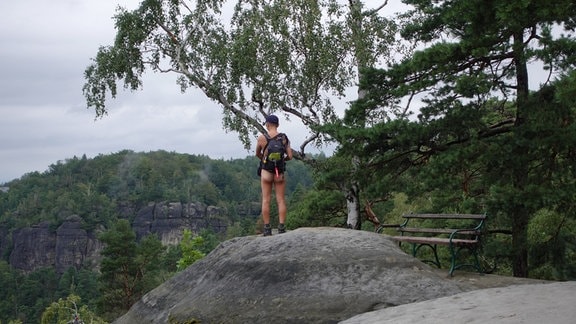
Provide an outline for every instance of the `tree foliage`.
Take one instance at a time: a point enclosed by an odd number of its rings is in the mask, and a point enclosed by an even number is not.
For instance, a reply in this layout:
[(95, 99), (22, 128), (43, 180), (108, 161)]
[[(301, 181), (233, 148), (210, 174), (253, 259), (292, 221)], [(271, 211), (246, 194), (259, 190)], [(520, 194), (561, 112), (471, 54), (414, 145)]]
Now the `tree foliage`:
[[(103, 229), (110, 229), (118, 219), (133, 219), (133, 212), (148, 204), (152, 197), (163, 201), (212, 203), (222, 209), (229, 231), (227, 235), (206, 230), (194, 234), (202, 236), (204, 243), (200, 248), (201, 253), (208, 254), (222, 239), (239, 235), (254, 235), (260, 208), (260, 184), (255, 172), (259, 161), (253, 157), (230, 160), (213, 160), (208, 157), (162, 151), (141, 153), (126, 150), (120, 152), (91, 158), (83, 157), (66, 159), (49, 166), (45, 172), (30, 173), (3, 185), (10, 189), (0, 192), (0, 225), (2, 257), (0, 268), (0, 322), (20, 319), (25, 322), (38, 322), (46, 307), (61, 298), (65, 299), (72, 294), (79, 296), (91, 311), (97, 311), (97, 301), (102, 299), (102, 291), (97, 287), (99, 274), (90, 269), (79, 269), (71, 268), (62, 274), (56, 274), (53, 269), (42, 269), (24, 275), (7, 264), (12, 250), (10, 243), (11, 232), (15, 229), (48, 221), (54, 230), (70, 215), (79, 215), (82, 220), (83, 228), (94, 233)], [(177, 262), (183, 255), (178, 247), (169, 247), (156, 264), (161, 268), (147, 269), (149, 275), (140, 286), (150, 289), (167, 279), (176, 271)], [(308, 188), (313, 184), (309, 167), (297, 160), (288, 162), (289, 182), (287, 186), (288, 200), (297, 186)], [(211, 196), (206, 195), (206, 186), (212, 187)], [(147, 250), (132, 245), (126, 249)], [(149, 249), (156, 246), (152, 239)], [(124, 240), (117, 240), (118, 244), (125, 244)]]
[[(259, 203), (260, 191), (259, 179), (256, 175), (257, 159), (253, 157), (229, 160), (215, 160), (205, 156), (162, 151), (144, 153), (125, 150), (116, 153), (88, 158), (84, 156), (80, 158), (75, 157), (52, 164), (44, 173), (32, 172), (4, 185), (10, 189), (6, 192), (0, 192), (0, 228), (4, 228), (8, 231), (48, 220), (55, 229), (71, 215), (78, 215), (82, 220), (83, 228), (90, 232), (101, 227), (108, 227), (119, 218), (131, 218), (135, 216), (120, 211), (127, 210), (137, 210), (151, 202), (169, 201), (187, 203), (202, 203), (223, 208), (226, 216), (232, 224), (245, 214), (244, 210), (250, 210), (249, 215), (257, 215), (260, 211), (251, 207), (254, 203)], [(310, 168), (300, 161), (295, 160), (288, 163), (288, 173), (291, 178), (287, 185), (287, 195), (290, 196), (298, 184), (308, 187), (312, 185)]]
[(154, 274), (160, 267), (160, 257), (164, 249), (160, 241), (155, 236), (150, 235), (137, 242), (135, 234), (126, 220), (119, 220), (111, 229), (103, 233), (100, 238), (105, 245), (101, 253), (103, 257), (101, 263), (100, 288), (102, 293), (101, 310), (103, 314), (118, 315), (127, 310), (147, 292), (159, 284)]
[(50, 324), (54, 323), (61, 324), (66, 324), (70, 323), (77, 324), (91, 323), (96, 324), (105, 324), (107, 322), (97, 316), (84, 305), (80, 305), (81, 298), (75, 295), (71, 295), (64, 299), (60, 298), (57, 302), (53, 302), (49, 307), (48, 306), (42, 315), (41, 322), (43, 324)]
[(42, 315), (51, 304), (61, 298), (65, 298), (70, 295), (79, 295), (86, 296), (85, 308), (93, 313), (95, 309), (95, 299), (97, 298), (96, 273), (88, 270), (74, 271), (69, 271), (64, 275), (59, 277), (52, 268), (42, 268), (28, 274), (24, 274), (10, 267), (8, 263), (2, 260), (0, 264), (0, 307), (0, 321), (4, 323), (19, 321), (23, 323), (40, 322)]
[(16, 271), (12, 269), (6, 261), (0, 260), (0, 285), (3, 287), (0, 291), (0, 319), (2, 322), (6, 322), (17, 319), (19, 314), (18, 309), (18, 299), (19, 295), (17, 293), (22, 276)]
[(178, 260), (177, 265), (177, 269), (180, 271), (185, 269), (192, 264), (201, 259), (206, 255), (200, 250), (200, 249), (204, 243), (204, 240), (202, 236), (193, 236), (192, 231), (188, 230), (184, 230), (183, 237), (180, 243), (180, 247), (182, 252), (182, 257)]
[[(344, 97), (346, 89), (355, 85), (358, 56), (364, 62), (369, 63), (377, 59), (373, 54), (383, 55), (389, 52), (388, 43), (394, 38), (394, 23), (378, 15), (378, 9), (362, 11), (362, 2), (356, 1), (354, 5), (343, 4), (336, 0), (314, 1), (184, 1), (151, 0), (142, 2), (133, 12), (121, 8), (115, 17), (117, 32), (113, 46), (101, 47), (91, 65), (85, 71), (86, 82), (83, 89), (89, 107), (94, 107), (97, 117), (106, 114), (106, 96), (116, 97), (120, 85), (135, 91), (142, 86), (141, 75), (147, 71), (173, 73), (179, 76), (178, 83), (183, 91), (192, 87), (201, 90), (206, 97), (218, 103), (222, 108), (224, 129), (235, 131), (246, 147), (250, 147), (251, 137), (257, 131), (264, 132), (261, 121), (265, 115), (275, 112), (283, 112), (289, 120), (300, 122), (309, 129), (310, 135), (298, 148), (301, 156), (310, 142), (322, 143), (324, 138), (314, 127), (338, 118), (335, 110), (334, 99)], [(357, 28), (358, 19), (362, 20), (362, 29)], [(362, 54), (355, 49), (362, 43)]]
[[(401, 34), (405, 39), (420, 43), (422, 49), (409, 58), (386, 69), (367, 71), (362, 86), (370, 96), (354, 104), (336, 131), (341, 143), (341, 153), (362, 155), (369, 163), (365, 172), (374, 172), (393, 190), (407, 183), (395, 181), (402, 172), (417, 177), (413, 194), (433, 193), (436, 211), (489, 211), (490, 223), (508, 226), (512, 233), (513, 269), (515, 276), (527, 276), (529, 272), (528, 258), (529, 248), (527, 232), (531, 218), (542, 208), (550, 209), (565, 215), (573, 215), (573, 207), (569, 206), (574, 197), (574, 129), (574, 58), (571, 54), (576, 44), (574, 33), (576, 9), (571, 0), (548, 3), (537, 1), (510, 2), (506, 1), (405, 1), (415, 8), (405, 15), (406, 20)], [(362, 127), (366, 116), (371, 127)], [(543, 72), (549, 73), (549, 78), (538, 78)], [(537, 82), (542, 82), (536, 90), (530, 90)]]
[[(182, 92), (192, 88), (201, 90), (207, 98), (214, 101), (222, 108), (224, 129), (236, 132), (247, 150), (257, 132), (266, 132), (261, 122), (267, 114), (280, 113), (288, 120), (307, 130), (306, 138), (299, 145), (293, 142), (291, 146), (296, 158), (308, 161), (305, 148), (310, 144), (318, 146), (334, 139), (321, 130), (320, 126), (339, 120), (341, 111), (345, 109), (348, 89), (356, 88), (361, 69), (394, 60), (394, 54), (404, 49), (395, 45), (396, 23), (382, 14), (389, 1), (375, 2), (326, 0), (320, 1), (187, 1), (151, 0), (143, 2), (133, 11), (121, 9), (116, 17), (117, 34), (113, 46), (101, 47), (93, 61), (85, 70), (85, 83), (83, 90), (88, 106), (94, 108), (97, 118), (107, 113), (106, 102), (108, 96), (115, 97), (120, 84), (135, 91), (141, 87), (142, 75), (147, 71), (170, 73), (177, 75)], [(350, 186), (343, 192), (346, 197), (348, 226), (355, 228), (360, 226), (358, 197), (359, 191), (356, 179), (349, 179)], [(348, 175), (355, 178), (354, 171)]]

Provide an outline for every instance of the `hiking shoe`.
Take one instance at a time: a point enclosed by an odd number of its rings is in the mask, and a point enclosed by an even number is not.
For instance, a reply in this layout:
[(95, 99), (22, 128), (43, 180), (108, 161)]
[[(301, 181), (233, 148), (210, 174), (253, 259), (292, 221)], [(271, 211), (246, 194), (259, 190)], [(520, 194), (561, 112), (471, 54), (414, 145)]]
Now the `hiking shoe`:
[(270, 226), (271, 225), (267, 225), (266, 227), (265, 225), (263, 232), (263, 236), (271, 236), (272, 234), (272, 230)]
[(278, 229), (278, 233), (281, 234), (286, 232), (286, 229), (284, 224), (279, 224)]

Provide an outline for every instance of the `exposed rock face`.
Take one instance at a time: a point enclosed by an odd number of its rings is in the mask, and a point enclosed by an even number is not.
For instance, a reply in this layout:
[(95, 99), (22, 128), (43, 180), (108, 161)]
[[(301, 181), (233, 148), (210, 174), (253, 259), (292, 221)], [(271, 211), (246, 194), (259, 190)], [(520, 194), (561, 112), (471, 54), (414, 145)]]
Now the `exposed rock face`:
[(81, 218), (75, 215), (70, 217), (54, 231), (50, 229), (48, 222), (43, 222), (36, 226), (18, 229), (13, 232), (12, 237), (14, 244), (14, 248), (10, 256), (10, 263), (14, 268), (29, 272), (41, 267), (55, 267), (57, 273), (62, 273), (72, 266), (79, 268), (83, 265), (89, 266), (98, 264), (99, 253), (101, 249), (101, 244), (93, 235), (86, 232), (81, 226)]
[(68, 268), (73, 267), (77, 269), (83, 266), (90, 268), (96, 268), (99, 266), (100, 252), (102, 248), (102, 243), (94, 237), (94, 233), (87, 233), (87, 231), (81, 228), (81, 218), (78, 216), (71, 216), (68, 220), (61, 225), (56, 231), (55, 261), (56, 273), (64, 273)]
[[(69, 267), (98, 269), (100, 262), (100, 255), (103, 245), (97, 238), (97, 233), (85, 231), (82, 227), (82, 219), (75, 215), (70, 217), (57, 228), (51, 228), (47, 221), (34, 226), (13, 230), (10, 243), (7, 238), (9, 233), (2, 233), (2, 241), (0, 241), (0, 250), (5, 254), (11, 244), (12, 248), (9, 258), (10, 264), (16, 269), (30, 272), (42, 267), (54, 267), (58, 273), (64, 273)], [(201, 204), (187, 204), (164, 202), (160, 203), (153, 203), (138, 211), (132, 226), (139, 238), (151, 233), (157, 234), (160, 240), (166, 245), (179, 243), (182, 237), (183, 229), (189, 229), (196, 233), (206, 228), (210, 228), (216, 232), (225, 231), (227, 226), (226, 221), (221, 218), (221, 209), (211, 206), (205, 206)], [(130, 210), (126, 205), (124, 211)]]
[(463, 291), (455, 282), (437, 274), (427, 265), (401, 251), (396, 244), (383, 235), (370, 232), (333, 228), (301, 228), (284, 234), (268, 237), (254, 236), (235, 238), (223, 243), (207, 256), (144, 296), (127, 314), (118, 319), (114, 323), (191, 323), (195, 320), (205, 323), (335, 323), (369, 311), (457, 294)]
[(55, 255), (56, 237), (50, 230), (48, 222), (43, 222), (35, 226), (18, 229), (13, 231), (12, 235), (13, 245), (13, 249), (10, 255), (10, 264), (15, 268), (28, 272), (40, 267), (52, 267), (55, 263)]
[(182, 204), (178, 202), (163, 202), (161, 203), (153, 203), (139, 210), (133, 223), (132, 227), (136, 233), (138, 238), (153, 233), (157, 235), (164, 245), (173, 245), (178, 244), (181, 240), (184, 229), (190, 229), (193, 233), (198, 233), (203, 229), (211, 229), (216, 233), (225, 232), (227, 227), (226, 221), (219, 218), (221, 211), (219, 208), (212, 206), (206, 206), (200, 203), (194, 204), (195, 203)]

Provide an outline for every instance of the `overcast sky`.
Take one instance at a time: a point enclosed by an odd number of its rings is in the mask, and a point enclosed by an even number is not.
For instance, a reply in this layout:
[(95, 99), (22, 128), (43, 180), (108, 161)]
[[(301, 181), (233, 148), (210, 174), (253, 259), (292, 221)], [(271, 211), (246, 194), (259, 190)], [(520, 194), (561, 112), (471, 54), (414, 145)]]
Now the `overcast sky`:
[[(137, 8), (141, 0), (0, 0), (0, 184), (20, 177), (32, 171), (45, 172), (51, 164), (84, 155), (90, 158), (103, 154), (115, 153), (127, 149), (139, 152), (162, 150), (193, 154), (203, 154), (215, 159), (243, 158), (254, 153), (244, 149), (236, 134), (223, 132), (221, 107), (206, 99), (197, 89), (181, 94), (172, 74), (147, 74), (144, 80), (144, 89), (136, 92), (120, 92), (118, 98), (107, 102), (109, 115), (95, 121), (95, 111), (87, 108), (82, 94), (83, 72), (97, 52), (99, 47), (112, 44), (115, 33), (113, 17), (119, 5), (130, 10)], [(281, 119), (281, 130), (287, 133), (293, 144), (300, 145), (308, 133), (300, 125), (283, 123)], [(391, 1), (385, 10), (391, 14), (404, 8), (399, 0)], [(331, 148), (321, 148), (312, 151), (330, 153)], [(369, 6), (380, 2), (365, 1)], [(540, 68), (544, 78), (548, 75)]]
[[(146, 77), (142, 92), (121, 92), (118, 99), (108, 101), (109, 115), (95, 121), (94, 110), (87, 110), (82, 92), (84, 70), (100, 46), (112, 44), (115, 33), (113, 19), (118, 4), (130, 10), (136, 8), (141, 0), (1, 0), (0, 8), (0, 184), (34, 171), (45, 172), (51, 164), (85, 154), (90, 158), (127, 149), (142, 152), (162, 150), (193, 154), (204, 154), (216, 159), (243, 158), (254, 153), (244, 149), (236, 134), (223, 132), (221, 108), (214, 103), (205, 99), (201, 93), (193, 91), (181, 94), (174, 75), (151, 74)], [(287, 132), (293, 143), (301, 143), (306, 133), (295, 126), (281, 123), (281, 131)]]

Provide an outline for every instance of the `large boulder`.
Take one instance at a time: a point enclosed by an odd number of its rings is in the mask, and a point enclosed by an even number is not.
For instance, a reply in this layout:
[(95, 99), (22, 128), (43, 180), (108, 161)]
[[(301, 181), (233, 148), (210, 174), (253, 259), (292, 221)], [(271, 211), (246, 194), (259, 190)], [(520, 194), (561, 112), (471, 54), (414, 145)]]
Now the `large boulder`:
[(333, 228), (301, 228), (284, 234), (268, 237), (254, 236), (235, 238), (222, 243), (206, 257), (147, 294), (114, 323), (191, 323), (198, 321), (205, 323), (335, 323), (359, 314), (384, 308), (454, 295), (464, 291), (456, 282), (446, 278), (446, 274), (440, 275), (428, 266), (403, 252), (386, 236), (370, 232)]

